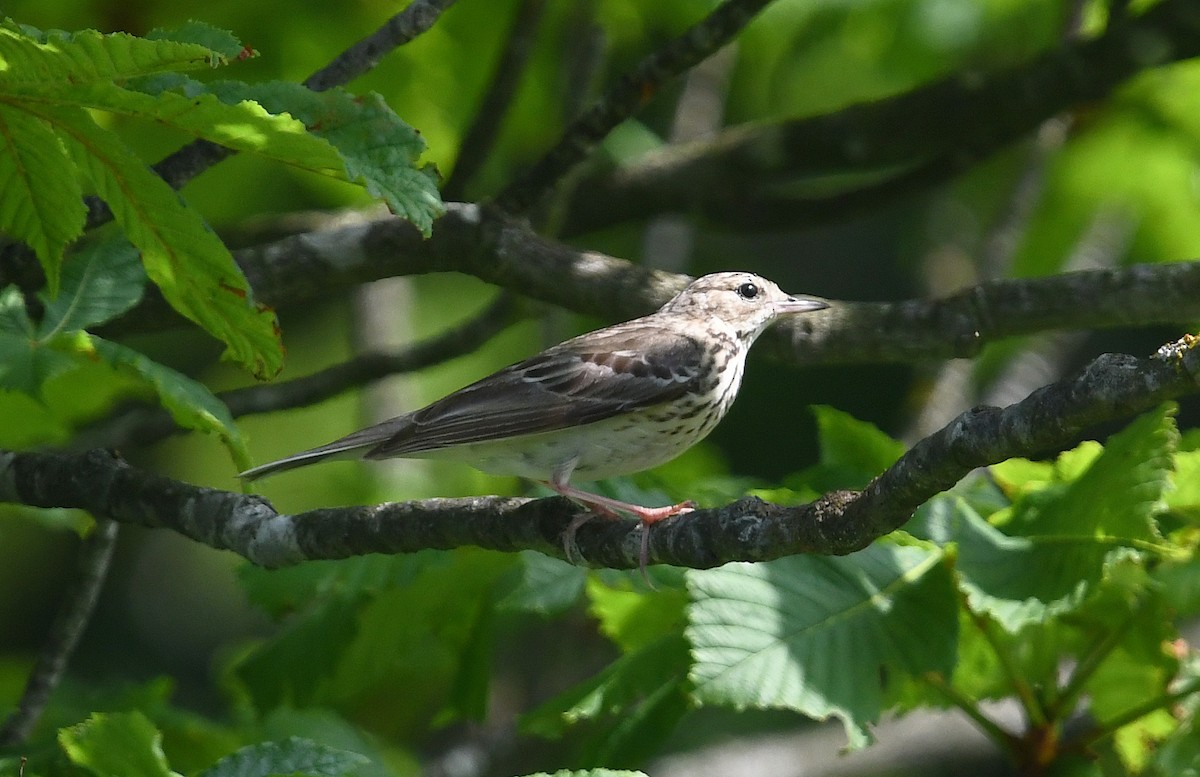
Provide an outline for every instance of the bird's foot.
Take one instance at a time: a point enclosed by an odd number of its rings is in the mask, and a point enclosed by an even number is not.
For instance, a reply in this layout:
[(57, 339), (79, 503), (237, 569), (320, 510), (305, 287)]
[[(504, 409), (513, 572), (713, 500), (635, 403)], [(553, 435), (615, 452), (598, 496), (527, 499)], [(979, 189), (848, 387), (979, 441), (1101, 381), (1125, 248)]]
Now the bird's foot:
[(611, 519), (619, 519), (619, 513), (629, 514), (637, 518), (641, 526), (642, 534), (639, 558), (639, 569), (643, 578), (650, 587), (654, 588), (647, 574), (649, 547), (649, 525), (672, 516), (690, 512), (696, 508), (696, 503), (691, 500), (663, 507), (646, 507), (583, 491), (567, 484), (551, 482), (547, 484), (551, 489), (588, 507), (589, 512), (575, 518), (563, 533), (564, 550), (568, 561), (574, 563), (572, 549), (575, 545), (575, 535), (579, 527), (595, 516)]

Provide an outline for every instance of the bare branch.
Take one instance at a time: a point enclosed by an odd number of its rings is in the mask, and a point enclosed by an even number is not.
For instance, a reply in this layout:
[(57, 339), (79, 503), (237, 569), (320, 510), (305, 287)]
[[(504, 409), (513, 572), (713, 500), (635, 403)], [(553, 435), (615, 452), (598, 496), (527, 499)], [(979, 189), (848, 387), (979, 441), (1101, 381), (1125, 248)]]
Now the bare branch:
[[(1017, 456), (1031, 456), (1074, 442), (1083, 431), (1099, 423), (1132, 416), (1171, 399), (1200, 392), (1200, 351), (1189, 337), (1146, 359), (1110, 354), (1099, 357), (1076, 377), (1047, 386), (1008, 408), (978, 408), (963, 414), (942, 430), (920, 442), (862, 492), (835, 491), (803, 507), (780, 507), (751, 497), (721, 508), (700, 510), (656, 523), (650, 531), (650, 558), (656, 562), (703, 569), (733, 561), (761, 561), (799, 553), (843, 554), (852, 552), (904, 524), (919, 505), (948, 488), (976, 468)], [(560, 534), (583, 509), (562, 498), (535, 499), (492, 497), (427, 500), (371, 506), (322, 509), (293, 516), (279, 514), (261, 497), (193, 486), (133, 468), (108, 453), (64, 454), (2, 451), (0, 455), (0, 500), (42, 507), (76, 507), (123, 522), (169, 528), (212, 547), (232, 550), (261, 566), (278, 567), (313, 559), (333, 559), (373, 552), (392, 553), (473, 545), (508, 552), (527, 548), (563, 558)], [(576, 535), (579, 552), (589, 565), (625, 569), (638, 566), (641, 530), (635, 522), (594, 520), (584, 525)]]
[[(427, 241), (410, 225), (392, 216), (288, 238), (235, 253), (262, 301), (280, 309), (296, 306), (378, 278), (441, 271), (463, 272), (532, 298), (613, 321), (650, 313), (686, 285), (687, 276), (648, 269), (595, 251), (584, 251), (537, 235), (524, 223), (493, 209), (454, 203)], [(1187, 322), (1200, 318), (1200, 261), (1064, 273), (1053, 277), (988, 282), (938, 300), (918, 299), (887, 303), (846, 302), (776, 328), (758, 348), (779, 358), (802, 363), (904, 363), (976, 355), (985, 344), (1008, 337), (1061, 329), (1097, 329)], [(146, 302), (106, 334), (161, 327), (179, 320), (151, 293)], [(818, 294), (820, 289), (793, 289)]]
[(523, 0), (519, 6), (506, 44), (473, 122), (464, 135), (451, 173), (442, 186), (443, 199), (454, 200), (462, 198), (467, 185), (482, 166), (493, 148), (500, 127), (506, 117), (521, 76), (524, 72), (545, 7), (545, 0)]
[(613, 129), (647, 103), (664, 83), (703, 60), (733, 38), (771, 0), (727, 0), (716, 10), (669, 43), (643, 60), (572, 122), (556, 145), (520, 178), (502, 192), (496, 200), (499, 207), (513, 214), (526, 213), (596, 146)]
[(77, 564), (77, 578), (69, 590), (15, 710), (0, 729), (0, 746), (11, 746), (24, 741), (38, 721), (89, 621), (104, 583), (118, 535), (118, 523), (98, 518), (93, 531), (83, 540)]
[[(1143, 14), (1117, 21), (1098, 39), (1071, 41), (1020, 66), (994, 72), (963, 72), (888, 99), (856, 105), (828, 115), (730, 128), (714, 140), (668, 147), (634, 166), (587, 177), (571, 199), (562, 233), (577, 234), (666, 212), (699, 212), (715, 223), (742, 229), (824, 222), (946, 181), (1037, 128), (1043, 121), (1072, 107), (1102, 99), (1124, 80), (1148, 68), (1200, 55), (1200, 13), (1192, 0), (1164, 0)], [(853, 172), (872, 174), (859, 186), (835, 192), (781, 197), (771, 191), (792, 181)]]

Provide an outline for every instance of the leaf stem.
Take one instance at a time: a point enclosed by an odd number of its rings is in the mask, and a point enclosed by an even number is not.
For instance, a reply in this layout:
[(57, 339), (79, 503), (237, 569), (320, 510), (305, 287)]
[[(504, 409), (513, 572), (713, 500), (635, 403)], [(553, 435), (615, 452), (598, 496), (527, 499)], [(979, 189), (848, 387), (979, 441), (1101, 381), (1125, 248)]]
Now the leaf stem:
[(1048, 718), (1046, 710), (1022, 675), (1009, 652), (993, 635), (987, 618), (972, 609), (964, 601), (964, 607), (974, 623), (995, 654), (1015, 693), (1022, 705), (1031, 724), (1035, 726), (1044, 726)]
[(967, 716), (988, 736), (999, 746), (1014, 753), (1018, 738), (989, 717), (980, 709), (976, 701), (955, 688), (938, 672), (927, 672), (922, 677), (931, 687), (943, 696), (948, 702)]
[(1083, 691), (1086, 683), (1128, 632), (1141, 612), (1146, 598), (1139, 596), (1130, 611), (1120, 624), (1095, 643), (1091, 650), (1080, 660), (1063, 688), (1050, 705), (1049, 712), (1053, 718), (1069, 714), (1076, 701)]

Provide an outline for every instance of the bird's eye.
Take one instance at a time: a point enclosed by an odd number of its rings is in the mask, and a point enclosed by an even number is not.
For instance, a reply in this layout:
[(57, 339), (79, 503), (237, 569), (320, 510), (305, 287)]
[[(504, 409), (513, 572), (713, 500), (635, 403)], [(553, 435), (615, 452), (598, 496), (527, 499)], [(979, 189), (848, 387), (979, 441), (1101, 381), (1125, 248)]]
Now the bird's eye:
[(759, 287), (755, 283), (747, 282), (740, 285), (737, 289), (738, 295), (747, 300), (753, 299), (757, 297), (760, 291)]

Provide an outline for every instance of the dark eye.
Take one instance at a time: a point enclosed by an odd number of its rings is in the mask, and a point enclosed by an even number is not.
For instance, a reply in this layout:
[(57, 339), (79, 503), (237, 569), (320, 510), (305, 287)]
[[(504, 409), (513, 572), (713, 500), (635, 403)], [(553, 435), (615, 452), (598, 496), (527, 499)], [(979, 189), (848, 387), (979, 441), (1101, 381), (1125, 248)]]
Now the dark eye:
[(756, 298), (760, 292), (759, 288), (755, 283), (747, 282), (740, 285), (737, 289), (737, 293), (744, 299), (750, 300)]

